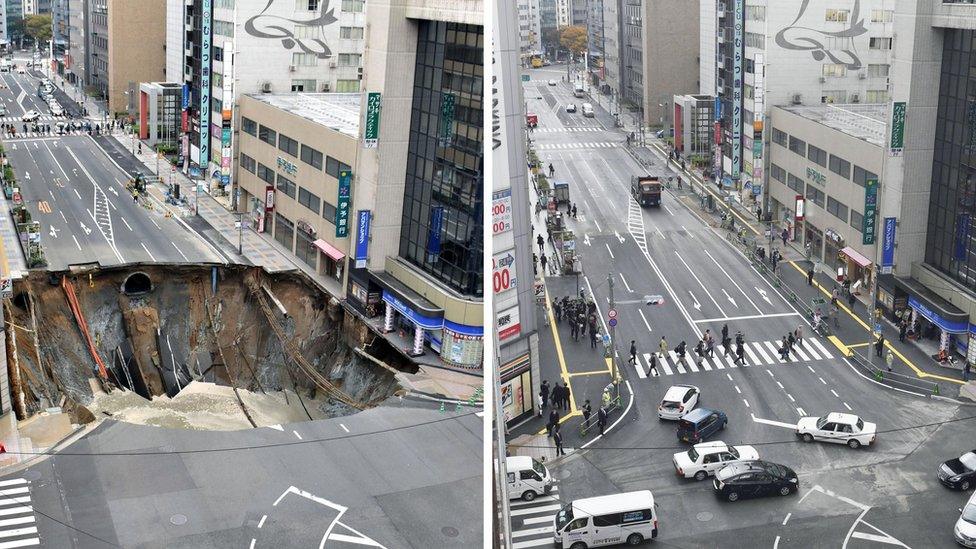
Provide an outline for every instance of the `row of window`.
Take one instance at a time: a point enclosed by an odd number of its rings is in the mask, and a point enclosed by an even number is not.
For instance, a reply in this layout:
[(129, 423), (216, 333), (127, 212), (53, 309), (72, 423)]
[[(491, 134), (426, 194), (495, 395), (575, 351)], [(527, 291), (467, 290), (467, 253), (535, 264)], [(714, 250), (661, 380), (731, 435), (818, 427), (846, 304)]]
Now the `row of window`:
[(815, 204), (829, 213), (847, 223), (857, 230), (861, 232), (863, 218), (861, 213), (850, 209), (845, 205), (832, 197), (827, 196), (824, 191), (812, 185), (806, 185), (802, 179), (788, 172), (774, 163), (770, 164), (770, 178), (785, 184), (792, 190), (798, 194), (806, 197), (807, 201)]
[(267, 144), (272, 145), (318, 170), (323, 170), (323, 157), (325, 157), (325, 170), (328, 175), (338, 178), (340, 171), (352, 171), (350, 166), (330, 156), (326, 156), (321, 152), (304, 144), (300, 144), (295, 140), (283, 134), (279, 134), (274, 130), (266, 126), (258, 124), (254, 121), (246, 117), (242, 117), (241, 126), (242, 131), (256, 137)]
[(254, 173), (265, 182), (276, 187), (279, 192), (293, 199), (297, 199), (300, 204), (317, 214), (321, 213), (322, 217), (334, 224), (335, 214), (335, 206), (325, 201), (321, 200), (319, 196), (302, 187), (298, 186), (294, 181), (280, 174), (276, 174), (272, 169), (259, 162), (247, 155), (242, 153), (240, 157), (241, 167), (249, 172)]
[(798, 137), (789, 135), (775, 127), (772, 130), (772, 141), (809, 160), (863, 187), (869, 179), (877, 179), (877, 175), (858, 166), (854, 165), (852, 174), (852, 164), (841, 157), (831, 154), (813, 145), (808, 144)]
[[(848, 22), (850, 15), (850, 11), (846, 9), (827, 9), (825, 15), (825, 21), (832, 22)], [(893, 10), (874, 9), (872, 12), (871, 21), (877, 23), (881, 22), (885, 23), (889, 23), (893, 21)]]

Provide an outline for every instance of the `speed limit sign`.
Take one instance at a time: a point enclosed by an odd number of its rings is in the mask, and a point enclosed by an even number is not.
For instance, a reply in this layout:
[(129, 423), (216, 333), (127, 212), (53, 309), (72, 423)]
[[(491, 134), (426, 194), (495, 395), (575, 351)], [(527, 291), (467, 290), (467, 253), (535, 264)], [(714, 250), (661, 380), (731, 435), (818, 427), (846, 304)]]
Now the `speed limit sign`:
[(617, 316), (617, 311), (614, 309), (610, 309), (608, 312), (608, 318), (611, 319), (615, 319)]

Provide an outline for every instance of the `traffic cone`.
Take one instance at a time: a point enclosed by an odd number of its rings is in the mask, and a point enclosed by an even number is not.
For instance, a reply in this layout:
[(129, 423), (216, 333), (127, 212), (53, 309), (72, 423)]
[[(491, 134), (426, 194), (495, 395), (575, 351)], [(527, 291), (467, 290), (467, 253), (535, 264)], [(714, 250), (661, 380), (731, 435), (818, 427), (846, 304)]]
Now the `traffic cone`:
[(4, 454), (7, 452), (5, 446), (1, 441), (0, 443), (0, 454)]

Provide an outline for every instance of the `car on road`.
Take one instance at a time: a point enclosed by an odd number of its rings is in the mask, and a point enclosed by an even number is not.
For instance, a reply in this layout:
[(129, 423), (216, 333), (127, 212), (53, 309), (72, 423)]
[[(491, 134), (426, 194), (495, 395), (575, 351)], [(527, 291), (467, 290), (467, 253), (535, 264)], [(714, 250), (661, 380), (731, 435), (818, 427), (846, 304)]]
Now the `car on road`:
[(57, 103), (51, 103), (50, 108), (51, 114), (54, 116), (59, 117), (64, 115), (64, 111), (61, 105)]
[(561, 507), (554, 519), (553, 528), (553, 541), (556, 548), (569, 549), (585, 549), (593, 547), (620, 544), (639, 545), (646, 540), (657, 538), (658, 532), (658, 519), (652, 491), (645, 490), (632, 492), (607, 495), (575, 500)]
[(575, 104), (567, 104), (566, 107), (566, 112), (570, 113), (574, 113), (577, 112), (577, 108)]
[(964, 454), (958, 458), (954, 458), (946, 461), (941, 464), (937, 474), (939, 479), (942, 484), (950, 488), (966, 491), (976, 484), (976, 449)]
[(34, 110), (30, 110), (25, 113), (22, 117), (22, 122), (34, 122), (38, 120), (41, 114)]
[(844, 413), (832, 412), (820, 417), (802, 417), (797, 424), (796, 435), (806, 442), (817, 440), (846, 444), (855, 450), (863, 445), (871, 445), (876, 439), (876, 424), (864, 421), (856, 415)]
[(955, 525), (953, 531), (955, 540), (961, 545), (972, 548), (976, 548), (976, 492), (969, 499), (964, 507), (959, 509), (960, 516)]
[(721, 411), (704, 408), (698, 408), (686, 414), (679, 420), (676, 432), (677, 437), (680, 442), (688, 442), (695, 444), (701, 442), (706, 438), (719, 431), (724, 429), (727, 425), (728, 421), (727, 415)]
[(551, 86), (555, 86), (557, 85), (555, 80), (550, 79), (549, 81), (548, 79), (548, 85)]
[(730, 446), (721, 441), (711, 441), (697, 444), (687, 451), (674, 454), (673, 462), (677, 475), (686, 478), (693, 478), (699, 481), (705, 480), (708, 476), (713, 475), (719, 470), (728, 465), (742, 461), (752, 461), (760, 459), (758, 453), (754, 447), (746, 445), (738, 446)]
[(798, 490), (798, 475), (791, 469), (783, 465), (759, 460), (734, 463), (719, 470), (713, 480), (713, 488), (716, 495), (728, 501), (733, 502), (746, 498), (774, 495), (786, 496)]
[(685, 385), (681, 384), (672, 386), (668, 389), (663, 398), (661, 403), (658, 407), (658, 413), (659, 419), (679, 420), (686, 414), (694, 409), (699, 404), (700, 391), (698, 387), (691, 385)]
[(24, 66), (18, 66), (17, 69), (17, 73), (20, 74), (25, 74), (26, 72), (26, 70)]

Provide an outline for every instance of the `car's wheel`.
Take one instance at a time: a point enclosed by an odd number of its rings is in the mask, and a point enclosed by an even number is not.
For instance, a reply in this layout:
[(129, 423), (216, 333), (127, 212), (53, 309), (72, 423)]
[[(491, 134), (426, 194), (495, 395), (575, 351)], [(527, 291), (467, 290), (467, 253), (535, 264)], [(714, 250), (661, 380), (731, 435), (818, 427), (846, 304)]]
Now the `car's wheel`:
[(971, 484), (969, 480), (964, 480), (960, 485), (960, 489), (963, 491), (968, 491), (971, 486)]
[(780, 488), (779, 493), (780, 495), (785, 496), (789, 495), (792, 491), (790, 487), (788, 486), (784, 486)]
[(570, 549), (586, 549), (587, 547), (585, 543), (581, 542), (576, 542), (571, 545)]
[(639, 545), (639, 544), (643, 543), (644, 539), (642, 535), (635, 533), (628, 536), (627, 540), (627, 544), (633, 546)]
[(528, 490), (522, 494), (522, 499), (527, 502), (530, 502), (534, 500), (536, 496), (535, 492), (531, 490)]
[(737, 501), (739, 498), (739, 494), (736, 492), (730, 492), (727, 496), (728, 501), (733, 502)]
[(850, 448), (854, 449), (858, 449), (861, 445), (861, 443), (856, 439), (850, 439), (847, 444)]
[(694, 479), (698, 481), (702, 481), (706, 479), (708, 475), (706, 471), (702, 470), (699, 471), (694, 474)]
[(727, 421), (723, 422), (720, 429), (723, 430), (727, 427)]
[(813, 442), (814, 438), (812, 434), (808, 433), (804, 433), (802, 436), (802, 440), (805, 442)]

